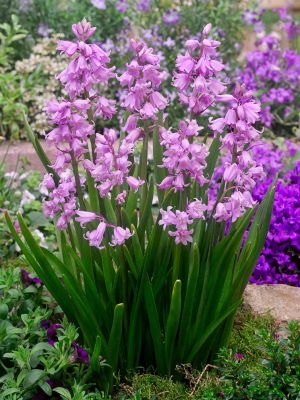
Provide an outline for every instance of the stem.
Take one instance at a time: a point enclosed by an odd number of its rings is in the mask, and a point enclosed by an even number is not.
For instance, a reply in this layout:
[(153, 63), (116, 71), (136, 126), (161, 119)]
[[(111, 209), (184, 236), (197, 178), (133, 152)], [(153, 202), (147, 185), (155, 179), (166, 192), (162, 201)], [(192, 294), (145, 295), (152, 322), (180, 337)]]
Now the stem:
[(86, 210), (85, 202), (84, 201), (83, 194), (81, 186), (79, 173), (78, 169), (78, 165), (73, 152), (72, 150), (71, 154), (72, 162), (72, 166), (75, 179), (76, 187), (79, 200), (79, 203), (82, 210)]
[(174, 257), (174, 261), (172, 271), (172, 287), (173, 287), (175, 282), (179, 277), (180, 272), (181, 256), (182, 245), (180, 244), (176, 245), (175, 244)]
[(140, 162), (140, 171), (139, 171), (141, 179), (146, 181), (147, 179), (147, 172), (148, 156), (148, 152), (149, 132), (149, 123), (148, 121), (144, 121), (144, 136), (143, 145)]

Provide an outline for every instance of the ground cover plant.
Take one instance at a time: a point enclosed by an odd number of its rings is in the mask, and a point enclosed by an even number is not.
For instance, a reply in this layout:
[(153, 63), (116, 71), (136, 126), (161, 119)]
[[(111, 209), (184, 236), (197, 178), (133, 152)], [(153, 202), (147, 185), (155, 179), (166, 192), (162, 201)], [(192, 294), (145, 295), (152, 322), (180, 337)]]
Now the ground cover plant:
[(262, 284), (267, 283), (276, 284), (280, 283), (289, 285), (300, 286), (300, 273), (299, 269), (300, 247), (300, 231), (299, 218), (300, 208), (299, 199), (300, 195), (299, 170), (299, 146), (287, 141), (278, 145), (269, 143), (262, 144), (254, 149), (254, 158), (259, 159), (266, 165), (265, 171), (267, 175), (262, 181), (258, 183), (253, 192), (254, 199), (260, 201), (274, 177), (275, 174), (279, 174), (279, 179), (276, 186), (275, 191), (274, 207), (269, 230), (264, 248), (251, 278), (250, 282), (258, 284)]
[[(178, 90), (181, 103), (187, 107), (191, 118), (180, 121), (177, 131), (166, 127), (163, 113), (168, 102), (160, 90), (161, 79), (159, 57), (145, 43), (132, 39), (131, 44), (135, 56), (121, 76), (116, 76), (107, 53), (96, 44), (87, 42), (96, 30), (85, 19), (72, 27), (76, 42), (60, 40), (57, 48), (70, 58), (69, 65), (57, 76), (69, 97), (49, 102), (48, 111), (53, 128), (47, 135), (47, 141), (57, 147), (57, 159), (51, 164), (28, 125), (28, 134), (47, 171), (42, 187), (46, 197), (43, 205), (46, 216), (54, 219), (58, 230), (59, 253), (55, 254), (37, 244), (22, 217), (18, 217), (21, 239), (7, 212), (6, 219), (13, 236), (32, 267), (56, 300), (68, 318), (79, 327), (85, 345), (98, 360), (99, 354), (107, 361), (101, 368), (105, 389), (111, 390), (114, 377), (140, 366), (152, 367), (160, 374), (172, 374), (176, 365), (189, 362), (196, 368), (205, 365), (228, 340), (236, 310), (241, 302), (242, 294), (264, 244), (272, 211), (274, 188), (272, 184), (260, 206), (254, 202), (251, 193), (256, 177), (263, 175), (263, 169), (252, 158), (250, 149), (260, 136), (253, 125), (259, 118), (260, 106), (242, 85), (237, 85), (231, 94), (225, 94), (226, 86), (219, 79), (219, 72), (225, 67), (215, 54), (220, 42), (210, 38), (211, 24), (204, 26), (200, 40), (193, 39), (186, 41), (186, 53), (177, 55), (174, 85)], [(225, 116), (208, 122), (215, 137), (209, 146), (196, 138), (201, 130), (196, 118), (217, 103), (222, 103)], [(231, 159), (226, 165), (217, 199), (210, 199), (207, 191), (221, 147)], [(128, 112), (120, 136), (114, 129), (106, 129), (101, 133), (94, 132), (97, 118), (110, 120), (117, 112), (119, 105)], [(100, 86), (116, 78), (128, 92), (120, 105), (103, 95)], [(154, 173), (148, 175), (148, 152), (150, 134), (153, 138)], [(157, 194), (159, 209), (158, 216), (152, 213), (154, 189)], [(252, 218), (253, 222), (243, 246), (243, 236)], [(134, 146), (141, 141), (141, 152)], [(160, 268), (156, 268), (156, 260), (160, 260)]]

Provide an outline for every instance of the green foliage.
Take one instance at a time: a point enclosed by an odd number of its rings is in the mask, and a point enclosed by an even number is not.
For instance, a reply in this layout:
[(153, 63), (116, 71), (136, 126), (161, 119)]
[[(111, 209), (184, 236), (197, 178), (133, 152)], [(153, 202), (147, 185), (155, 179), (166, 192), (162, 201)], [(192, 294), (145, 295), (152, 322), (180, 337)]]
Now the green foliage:
[(19, 41), (25, 38), (27, 34), (26, 30), (22, 28), (16, 15), (11, 15), (11, 23), (1, 23), (0, 26), (0, 66), (7, 67), (11, 62), (11, 57), (15, 54), (16, 50), (14, 47), (15, 42)]
[[(113, 37), (123, 24), (123, 15), (116, 10), (114, 0), (107, 0), (107, 5), (106, 10), (100, 10), (92, 5), (90, 0), (33, 0), (27, 1), (11, 0), (4, 11), (2, 9), (3, 20), (9, 22), (10, 14), (17, 14), (23, 27), (29, 32), (34, 41), (38, 38), (42, 36), (43, 32), (40, 32), (39, 27), (44, 26), (48, 32), (57, 33), (64, 33), (67, 38), (72, 38), (72, 33), (69, 28), (75, 21), (79, 21), (85, 17), (99, 27), (97, 31), (97, 39), (104, 40), (108, 37)], [(27, 57), (30, 53), (30, 48), (32, 44), (32, 39), (26, 42), (25, 47), (19, 49), (21, 57)], [(0, 5), (0, 13), (1, 11), (1, 3)]]
[(55, 228), (43, 215), (41, 202), (42, 196), (39, 190), (39, 186), (41, 181), (41, 175), (38, 171), (32, 172), (25, 171), (28, 167), (26, 160), (18, 159), (14, 172), (9, 173), (5, 173), (4, 166), (7, 155), (0, 162), (0, 202), (2, 210), (0, 216), (0, 260), (17, 255), (18, 248), (4, 220), (3, 213), (3, 209), (9, 210), (11, 216), (15, 219), (18, 212), (21, 210), (26, 221), (32, 228), (33, 233), (36, 239), (45, 246), (52, 250), (56, 249), (55, 234)]
[(22, 120), (22, 112), (27, 110), (22, 101), (22, 96), (24, 89), (22, 87), (22, 83), (17, 73), (12, 69), (13, 59), (16, 50), (14, 46), (16, 42), (17, 42), (25, 38), (27, 32), (19, 25), (17, 17), (13, 15), (11, 18), (11, 24), (6, 23), (0, 24), (0, 106), (0, 138), (8, 136), (8, 130), (11, 137), (18, 138), (19, 134), (19, 125)]
[(288, 329), (283, 329), (278, 332), (273, 332), (266, 329), (256, 331), (256, 335), (255, 342), (258, 347), (253, 349), (260, 355), (253, 362), (253, 354), (246, 354), (244, 359), (238, 360), (232, 352), (224, 349), (219, 356), (220, 367), (218, 381), (215, 387), (206, 388), (201, 394), (203, 399), (215, 399), (217, 395), (219, 398), (241, 400), (246, 398), (253, 399), (270, 399), (274, 400), (289, 399), (298, 399), (300, 395), (300, 370), (299, 366), (300, 348), (299, 322), (290, 322)]
[(69, 391), (72, 395), (71, 399), (85, 400), (94, 399), (108, 400), (103, 393), (94, 390), (90, 382), (93, 373), (89, 366), (80, 363), (74, 359), (74, 349), (71, 344), (78, 339), (78, 334), (74, 326), (65, 319), (61, 322), (64, 327), (57, 332), (57, 341), (53, 347), (47, 343), (46, 330), (41, 327), (41, 321), (50, 319), (53, 323), (58, 321), (61, 317), (61, 311), (41, 285), (22, 285), (20, 278), (20, 267), (24, 266), (23, 261), (15, 261), (14, 264), (2, 265), (0, 269), (0, 378), (0, 387), (1, 399), (28, 400), (38, 393), (50, 396), (60, 392), (66, 394), (66, 399)]

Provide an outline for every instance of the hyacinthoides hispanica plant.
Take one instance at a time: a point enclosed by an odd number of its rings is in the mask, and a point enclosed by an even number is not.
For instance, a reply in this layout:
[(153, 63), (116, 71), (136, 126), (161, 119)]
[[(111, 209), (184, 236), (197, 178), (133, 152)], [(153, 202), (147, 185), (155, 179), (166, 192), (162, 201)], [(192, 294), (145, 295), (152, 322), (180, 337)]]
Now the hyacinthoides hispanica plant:
[[(29, 136), (47, 171), (42, 184), (45, 215), (54, 220), (58, 229), (59, 254), (53, 254), (35, 242), (23, 219), (19, 215), (20, 236), (7, 214), (7, 221), (12, 233), (27, 259), (70, 320), (78, 325), (84, 341), (93, 354), (91, 358), (92, 368), (97, 371), (99, 354), (106, 360), (108, 380), (111, 388), (114, 374), (139, 367), (154, 367), (159, 374), (170, 374), (178, 363), (190, 363), (196, 368), (205, 364), (228, 339), (236, 310), (241, 302), (242, 295), (263, 246), (268, 229), (274, 193), (272, 186), (259, 206), (253, 201), (251, 193), (256, 177), (263, 174), (261, 166), (255, 164), (250, 152), (260, 134), (252, 125), (259, 119), (260, 106), (242, 85), (237, 85), (232, 95), (224, 93), (227, 87), (217, 78), (224, 65), (217, 59), (216, 50), (220, 43), (209, 38), (210, 24), (203, 29), (201, 41), (189, 40), (186, 44), (186, 53), (177, 57), (174, 85), (178, 90), (180, 101), (187, 106), (191, 118), (181, 121), (177, 130), (167, 129), (164, 125), (167, 100), (159, 91), (161, 80), (159, 58), (144, 43), (132, 40), (131, 45), (135, 56), (121, 76), (116, 76), (113, 68), (108, 68), (109, 56), (98, 45), (86, 43), (95, 30), (86, 20), (72, 26), (77, 41), (59, 41), (58, 49), (71, 59), (69, 65), (58, 77), (68, 96), (64, 99), (51, 101), (47, 107), (53, 129), (47, 134), (47, 142), (57, 147), (57, 158), (52, 165), (28, 126)], [(113, 129), (104, 129), (102, 133), (95, 132), (96, 118), (110, 120), (117, 112), (117, 103), (103, 96), (100, 89), (111, 79), (117, 79), (125, 92), (120, 106), (126, 110), (126, 120), (120, 134)], [(209, 146), (197, 137), (202, 128), (197, 123), (197, 116), (215, 105), (221, 101), (227, 109), (223, 119), (209, 120), (213, 138)], [(225, 166), (221, 184), (216, 198), (209, 198), (208, 189), (221, 149), (231, 156)], [(153, 141), (154, 174), (148, 172), (149, 140)], [(153, 198), (157, 192), (159, 213), (155, 212)], [(138, 155), (135, 149), (138, 142), (142, 142), (142, 149)], [(251, 221), (251, 227), (245, 240), (244, 235)]]

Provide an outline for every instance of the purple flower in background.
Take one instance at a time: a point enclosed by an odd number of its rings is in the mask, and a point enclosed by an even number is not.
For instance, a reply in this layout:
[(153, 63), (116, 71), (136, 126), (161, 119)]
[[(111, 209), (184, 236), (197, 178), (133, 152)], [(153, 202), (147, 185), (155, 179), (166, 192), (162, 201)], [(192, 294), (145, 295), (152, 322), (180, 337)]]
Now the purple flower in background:
[[(57, 330), (62, 328), (62, 325), (57, 323), (56, 323), (49, 326), (48, 325), (47, 332), (47, 336), (48, 342), (52, 347), (58, 341)], [(46, 327), (46, 322), (45, 325)]]
[(73, 349), (74, 347), (74, 352), (72, 357), (72, 361), (75, 362), (83, 363), (89, 366), (90, 360), (89, 356), (87, 352), (83, 347), (79, 346), (77, 342), (73, 342), (72, 345)]
[(105, 10), (106, 8), (106, 0), (90, 0), (92, 5), (100, 10)]
[(251, 25), (253, 26), (253, 30), (258, 33), (264, 31), (264, 24), (262, 20), (261, 21), (262, 12), (264, 11), (257, 12), (247, 9), (249, 10), (245, 10), (242, 16), (243, 20), (244, 20), (246, 25)]
[[(48, 320), (43, 320), (40, 324), (42, 328), (46, 329), (48, 342), (52, 347), (58, 340), (58, 330), (62, 328), (62, 325), (57, 323), (53, 324)], [(89, 356), (86, 350), (82, 347), (75, 341), (72, 344), (73, 349), (74, 347), (74, 352), (72, 356), (72, 362), (78, 362), (83, 363), (88, 365), (90, 361)]]
[[(259, 39), (256, 43), (256, 49), (246, 54), (246, 64), (244, 69), (239, 73), (239, 79), (244, 82), (248, 90), (252, 90), (256, 92), (260, 92), (260, 98), (262, 102), (262, 107), (261, 120), (265, 126), (270, 127), (274, 124), (278, 124), (277, 114), (283, 119), (285, 118), (285, 111), (287, 107), (292, 111), (299, 108), (299, 101), (298, 90), (300, 79), (300, 55), (292, 49), (282, 49), (278, 35), (270, 34)], [(284, 103), (285, 107), (281, 107)]]
[(284, 26), (285, 31), (286, 30), (288, 36), (288, 40), (292, 40), (297, 37), (300, 33), (300, 25), (294, 21), (289, 21), (291, 22), (287, 22)]
[[(299, 267), (300, 245), (300, 162), (298, 161), (292, 170), (284, 174), (278, 181), (276, 186), (273, 213), (265, 245), (252, 276), (249, 282), (259, 284), (277, 284), (279, 283), (300, 286), (300, 272)], [(265, 170), (267, 174), (266, 178), (262, 181), (257, 183), (253, 193), (254, 199), (261, 201), (273, 179), (275, 174), (284, 169), (286, 162), (300, 150), (296, 145), (291, 142), (286, 142), (286, 150), (282, 150), (271, 145), (265, 144), (254, 149), (254, 157), (258, 159), (266, 166)]]
[(178, 24), (181, 18), (181, 16), (176, 10), (170, 9), (163, 14), (162, 18), (165, 23), (167, 26), (176, 25)]
[(48, 37), (51, 31), (51, 30), (48, 25), (47, 23), (41, 23), (38, 25), (38, 29), (37, 32), (39, 36), (44, 37)]
[(151, 8), (151, 4), (152, 0), (139, 0), (137, 3), (136, 7), (138, 11), (145, 12), (149, 12)]
[(28, 286), (32, 284), (38, 284), (40, 285), (44, 283), (37, 277), (32, 276), (29, 272), (24, 269), (21, 269), (20, 273), (21, 275), (21, 279), (22, 283), (26, 286)]
[(128, 4), (126, 0), (118, 0), (116, 4), (116, 9), (121, 13), (125, 13), (128, 9)]

